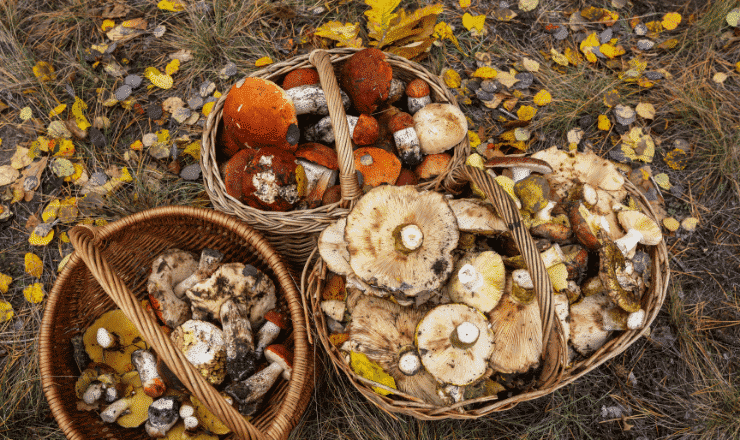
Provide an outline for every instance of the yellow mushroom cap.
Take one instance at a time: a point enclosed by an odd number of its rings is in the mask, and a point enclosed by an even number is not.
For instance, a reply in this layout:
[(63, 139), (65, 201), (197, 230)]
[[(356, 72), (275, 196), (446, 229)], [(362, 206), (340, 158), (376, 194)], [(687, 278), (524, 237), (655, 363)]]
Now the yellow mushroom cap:
[(486, 251), (481, 253), (468, 256), (459, 260), (456, 265), (447, 288), (448, 295), (452, 301), (466, 304), (475, 308), (484, 313), (490, 312), (499, 301), (504, 291), (506, 276), (504, 264), (500, 255), (493, 251)]
[[(144, 348), (145, 344), (141, 336), (136, 328), (125, 316), (122, 310), (116, 309), (105, 313), (98, 318), (86, 331), (83, 336), (83, 341), (85, 346), (85, 350), (92, 361), (97, 362), (104, 363), (110, 366), (119, 374), (134, 370), (134, 366), (131, 363), (131, 353), (137, 349)], [(121, 350), (105, 350), (97, 343), (97, 332), (101, 327), (116, 335), (120, 338)]]

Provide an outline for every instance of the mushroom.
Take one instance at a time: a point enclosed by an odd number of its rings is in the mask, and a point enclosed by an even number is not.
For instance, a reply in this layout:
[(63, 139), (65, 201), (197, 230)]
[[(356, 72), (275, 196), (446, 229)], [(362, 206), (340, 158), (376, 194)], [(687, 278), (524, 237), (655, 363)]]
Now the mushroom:
[(242, 380), (254, 373), (256, 369), (259, 356), (256, 351), (246, 304), (236, 302), (231, 298), (221, 306), (220, 315), (226, 351), (225, 365), (227, 373), (232, 380)]
[(403, 95), (406, 89), (406, 84), (401, 80), (396, 78), (392, 78), (390, 86), (389, 95), (388, 99), (386, 101), (385, 105), (387, 106), (392, 104), (399, 100)]
[(636, 312), (641, 308), (640, 303), (633, 293), (626, 290), (620, 285), (617, 275), (617, 269), (625, 269), (625, 260), (624, 256), (615, 243), (608, 240), (602, 232), (602, 240), (604, 244), (599, 250), (599, 278), (608, 296), (616, 304), (624, 310), (631, 313)]
[(306, 178), (305, 200), (308, 202), (310, 207), (321, 202), (327, 188), (336, 184), (338, 173), (338, 161), (336, 152), (332, 149), (319, 143), (307, 143), (299, 146), (295, 154), (297, 163), (303, 167)]
[(124, 386), (119, 375), (109, 372), (101, 374), (97, 377), (96, 382), (102, 384), (102, 396), (105, 402), (111, 403), (122, 397)]
[[(292, 87), (285, 90), (286, 95), (290, 98), (295, 108), (296, 115), (310, 114), (319, 115), (329, 115), (327, 100), (324, 91), (320, 84), (306, 84)], [(344, 108), (347, 109), (351, 103), (348, 95), (344, 91), (340, 90), (340, 94)]]
[(279, 335), (281, 331), (290, 329), (291, 321), (287, 316), (276, 309), (273, 309), (264, 314), (265, 322), (259, 330), (256, 339), (257, 341), (255, 349), (258, 359), (262, 356), (264, 348), (273, 343)]
[(181, 404), (178, 412), (179, 416), (183, 421), (183, 424), (185, 428), (185, 431), (190, 433), (195, 432), (200, 425), (198, 418), (196, 416), (195, 408), (189, 400)]
[(572, 226), (573, 234), (580, 244), (590, 250), (597, 250), (601, 247), (602, 243), (598, 236), (599, 232), (606, 224), (598, 217), (589, 212), (581, 202), (570, 206), (569, 216), (569, 220)]
[[(217, 417), (195, 396), (191, 394), (190, 401), (194, 410), (194, 414), (185, 417), (182, 421), (187, 422), (188, 427), (187, 431), (191, 433), (196, 431), (199, 427), (215, 435), (222, 435), (230, 433), (232, 431)], [(233, 405), (234, 399), (223, 391), (220, 394), (229, 405)]]
[(519, 269), (512, 272), (511, 276), (507, 277), (506, 292), (502, 297), (495, 309), (489, 314), (494, 341), (492, 353), (490, 357), (490, 366), (496, 371), (506, 374), (525, 372), (538, 363), (542, 352), (542, 324), (539, 310), (539, 306), (534, 294), (534, 285), (528, 271), (524, 269)]
[(548, 174), (553, 171), (552, 167), (546, 161), (532, 157), (510, 156), (504, 156), (500, 157), (495, 157), (491, 158), (485, 163), (485, 167), (491, 169), (503, 168), (510, 169), (512, 173), (514, 182), (516, 183), (526, 178), (533, 172), (541, 174)]
[(166, 436), (166, 440), (219, 440), (219, 437), (213, 433), (209, 432), (192, 430), (191, 432), (188, 428), (187, 421), (190, 419), (197, 421), (196, 417), (189, 417), (188, 419), (184, 419), (182, 423), (175, 424), (168, 432)]
[(401, 168), (401, 162), (395, 155), (387, 151), (373, 147), (362, 147), (354, 151), (354, 159), (355, 169), (362, 174), (364, 184), (372, 187), (376, 187), (383, 184), (393, 184), (399, 176)]
[(532, 214), (534, 214), (543, 209), (548, 205), (550, 194), (550, 189), (547, 180), (541, 175), (534, 174), (520, 180), (516, 181), (514, 188), (514, 192), (522, 204), (522, 209)]
[(186, 321), (190, 315), (190, 309), (187, 302), (177, 295), (174, 291), (175, 286), (186, 279), (198, 269), (198, 263), (190, 252), (174, 248), (165, 251), (153, 260), (152, 271), (148, 281), (147, 287), (150, 302), (158, 317), (170, 328), (174, 328)]
[(455, 217), (460, 231), (484, 235), (488, 235), (506, 233), (509, 231), (505, 221), (493, 212), (493, 208), (491, 204), (475, 199), (449, 199), (448, 203)]
[(406, 87), (407, 102), (410, 114), (413, 114), (425, 106), (431, 103), (430, 90), (429, 86), (424, 80), (417, 78), (408, 83)]
[(320, 80), (317, 70), (314, 68), (298, 68), (291, 71), (283, 78), (282, 87), (287, 92), (290, 88), (306, 85), (318, 84)]
[(233, 383), (225, 388), (225, 392), (235, 400), (239, 412), (243, 415), (251, 415), (256, 412), (263, 396), (267, 393), (281, 375), (285, 380), (290, 380), (292, 369), (293, 356), (283, 345), (274, 344), (267, 347), (264, 352), (265, 357), (270, 363), (267, 367), (245, 380)]
[(436, 154), (432, 154), (426, 155), (420, 164), (416, 167), (415, 172), (419, 177), (421, 179), (430, 179), (440, 175), (447, 171), (449, 165), (452, 160), (452, 156), (447, 153), (438, 153)]
[(230, 90), (224, 102), (223, 113), (224, 131), (231, 133), (241, 148), (248, 146), (252, 148), (275, 147), (290, 151), (294, 151), (300, 137), (295, 107), (289, 95), (274, 82), (259, 77), (247, 77), (237, 82)]
[(607, 340), (611, 332), (605, 329), (603, 325), (604, 316), (603, 310), (609, 307), (610, 301), (608, 297), (604, 294), (593, 294), (595, 295), (586, 296), (578, 302), (570, 305), (570, 342), (577, 352), (584, 356), (588, 356), (602, 346)]
[(105, 350), (119, 350), (121, 347), (120, 338), (115, 334), (109, 332), (105, 327), (101, 327), (97, 329), (96, 339), (97, 343)]
[(179, 419), (179, 411), (180, 403), (176, 397), (172, 396), (167, 396), (158, 399), (151, 404), (148, 409), (148, 419), (145, 424), (145, 430), (150, 437), (161, 438), (166, 436), (168, 431), (176, 424)]
[(419, 139), (420, 149), (423, 154), (434, 154), (446, 151), (463, 141), (467, 135), (468, 126), (466, 118), (460, 109), (454, 105), (445, 103), (431, 103), (419, 110), (413, 115), (415, 130)]
[(327, 266), (330, 271), (339, 275), (348, 275), (352, 273), (352, 269), (349, 263), (349, 252), (347, 249), (347, 244), (344, 238), (346, 225), (346, 216), (327, 226), (320, 234), (318, 240), (318, 248), (320, 256)]
[(216, 385), (221, 383), (226, 377), (226, 348), (222, 330), (209, 322), (191, 319), (176, 328), (170, 336), (175, 346), (184, 354), (187, 359), (209, 383)]
[(409, 167), (415, 167), (421, 163), (422, 157), (419, 139), (414, 127), (414, 118), (410, 114), (403, 112), (398, 112), (388, 120), (388, 129), (392, 132), (397, 152), (400, 159), (403, 164)]
[(140, 379), (144, 393), (153, 398), (161, 396), (166, 390), (166, 386), (159, 373), (157, 367), (157, 359), (151, 351), (142, 349), (138, 349), (131, 354), (131, 362), (134, 366), (139, 374)]
[(504, 291), (506, 274), (503, 261), (500, 255), (493, 251), (486, 251), (481, 253), (468, 255), (457, 262), (450, 280), (445, 288), (450, 300), (472, 306), (484, 313), (488, 313), (496, 306)]
[[(144, 345), (143, 340), (138, 330), (126, 317), (123, 311), (119, 309), (114, 309), (103, 314), (89, 326), (83, 335), (83, 341), (86, 353), (93, 362), (100, 363), (104, 363), (111, 367), (117, 373), (122, 374), (133, 369), (131, 362), (131, 353)], [(105, 328), (107, 332), (115, 334), (119, 340), (121, 349), (117, 350), (106, 350), (97, 342), (97, 334), (99, 328)]]
[(392, 67), (385, 59), (385, 54), (377, 48), (367, 48), (353, 54), (342, 66), (340, 78), (342, 87), (348, 94), (355, 108), (361, 113), (371, 114), (382, 104), (386, 102), (389, 98), (392, 79)]
[(320, 306), (322, 311), (330, 318), (331, 318), (338, 322), (342, 322), (346, 320), (346, 302), (339, 300), (326, 300), (321, 302)]
[(104, 394), (104, 388), (101, 382), (96, 381), (91, 383), (84, 392), (81, 397), (84, 402), (88, 405), (92, 405), (99, 401), (103, 398)]
[(452, 270), (452, 251), (456, 248), (459, 236), (454, 214), (441, 194), (429, 191), (421, 192), (414, 187), (406, 186), (399, 187), (387, 185), (372, 189), (358, 201), (347, 217), (345, 237), (350, 258), (350, 266), (355, 275), (366, 283), (386, 290), (400, 292), (410, 297), (438, 289), (446, 280)]
[(105, 410), (100, 413), (100, 417), (104, 422), (109, 423), (117, 422), (117, 424), (125, 428), (134, 428), (139, 426), (148, 419), (148, 409), (154, 400), (141, 390), (141, 388), (135, 388), (132, 394), (116, 401), (109, 405)]
[(657, 223), (641, 212), (637, 211), (620, 211), (617, 215), (619, 221), (622, 226), (627, 232), (624, 236), (618, 239), (614, 242), (625, 257), (631, 258), (634, 254), (638, 243), (646, 245), (658, 245), (662, 240), (662, 235), (660, 227)]
[(204, 248), (201, 253), (197, 269), (187, 278), (178, 283), (173, 290), (176, 296), (181, 299), (185, 297), (185, 291), (187, 290), (197, 283), (203, 281), (212, 275), (218, 267), (224, 257), (222, 253), (214, 249)]
[(417, 326), (415, 338), (423, 366), (441, 383), (462, 386), (470, 384), (483, 377), (487, 371), (488, 361), (495, 344), (494, 335), (485, 316), (476, 309), (463, 304), (450, 303), (437, 306), (426, 314)]
[(254, 208), (278, 211), (285, 211), (291, 208), (305, 192), (306, 175), (303, 167), (297, 164), (294, 155), (290, 152), (273, 147), (267, 147), (258, 150), (250, 149), (243, 149), (229, 159), (226, 164), (224, 182), (228, 194), (240, 201)]
[(376, 363), (395, 380), (397, 389), (430, 403), (442, 404), (435, 391), (436, 387), (435, 380), (422, 366), (420, 356), (414, 346), (414, 335), (416, 326), (424, 313), (424, 309), (406, 308), (387, 300), (361, 295), (352, 309), (352, 319), (348, 326), (348, 334), (347, 347), (350, 351), (365, 354), (369, 360)]

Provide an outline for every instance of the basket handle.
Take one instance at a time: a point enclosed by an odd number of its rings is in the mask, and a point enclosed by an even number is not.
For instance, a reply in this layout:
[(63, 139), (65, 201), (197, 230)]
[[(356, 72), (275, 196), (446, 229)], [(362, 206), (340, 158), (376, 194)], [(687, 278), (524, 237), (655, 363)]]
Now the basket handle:
[[(553, 337), (555, 342), (559, 340), (560, 326), (555, 318), (554, 309), (553, 288), (548, 274), (533, 239), (522, 221), (521, 215), (511, 199), (501, 186), (483, 170), (466, 165), (456, 170), (481, 189), (494, 206), (499, 216), (504, 219), (520, 252), (524, 259), (534, 284), (535, 294), (538, 300), (543, 332), (542, 344), (543, 348), (542, 356), (545, 367), (543, 371), (544, 377), (540, 377), (540, 381), (548, 382), (555, 380), (562, 370), (559, 365), (564, 358), (564, 344), (550, 343)], [(552, 350), (560, 350), (554, 354)]]
[(335, 147), (338, 155), (339, 173), (339, 178), (341, 190), (341, 201), (340, 206), (344, 208), (351, 207), (362, 194), (355, 171), (353, 149), (350, 132), (336, 77), (329, 52), (318, 49), (311, 52), (309, 56), (309, 62), (317, 69), (321, 85), (326, 96), (328, 108), (335, 136)]
[(192, 394), (205, 404), (208, 409), (235, 433), (239, 438), (253, 440), (264, 440), (265, 435), (244, 419), (238, 411), (226, 402), (213, 387), (189, 362), (183, 353), (174, 347), (170, 339), (143, 308), (140, 303), (104, 258), (95, 243), (95, 230), (87, 226), (76, 226), (69, 231), (69, 236), (74, 248), (103, 289), (140, 332), (145, 340)]

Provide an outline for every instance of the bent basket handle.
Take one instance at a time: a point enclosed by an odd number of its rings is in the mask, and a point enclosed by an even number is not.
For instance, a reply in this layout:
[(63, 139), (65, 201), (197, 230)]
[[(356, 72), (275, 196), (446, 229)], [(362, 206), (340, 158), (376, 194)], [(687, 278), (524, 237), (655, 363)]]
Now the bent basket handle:
[(144, 339), (190, 392), (203, 402), (210, 411), (240, 438), (252, 440), (264, 440), (264, 434), (244, 419), (238, 411), (230, 405), (226, 401), (189, 362), (183, 353), (175, 347), (159, 326), (143, 308), (137, 299), (103, 257), (99, 249), (93, 242), (95, 233), (92, 228), (85, 226), (76, 226), (69, 231), (69, 236), (74, 248), (103, 289), (136, 327)]
[(309, 61), (317, 70), (322, 88), (325, 94), (335, 138), (335, 148), (338, 156), (339, 172), (339, 178), (341, 190), (341, 208), (351, 207), (362, 194), (355, 171), (353, 147), (345, 110), (343, 105), (339, 88), (329, 53), (324, 50), (313, 50), (309, 56)]
[(540, 381), (547, 383), (559, 378), (562, 373), (565, 356), (565, 346), (560, 335), (562, 331), (559, 321), (555, 319), (554, 311), (553, 288), (548, 274), (534, 242), (527, 228), (523, 223), (521, 216), (513, 201), (498, 183), (483, 170), (466, 165), (455, 171), (461, 173), (480, 188), (495, 208), (498, 214), (506, 223), (520, 252), (523, 257), (534, 284), (534, 289), (538, 302), (542, 324), (543, 336), (542, 344), (543, 348), (542, 356), (544, 363), (544, 368)]

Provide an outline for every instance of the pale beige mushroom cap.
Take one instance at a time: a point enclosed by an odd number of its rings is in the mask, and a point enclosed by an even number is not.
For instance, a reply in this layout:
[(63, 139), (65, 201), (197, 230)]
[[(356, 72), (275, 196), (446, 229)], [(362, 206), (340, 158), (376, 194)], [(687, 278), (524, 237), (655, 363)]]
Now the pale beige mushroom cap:
[(504, 233), (508, 232), (506, 222), (493, 212), (493, 206), (489, 203), (476, 199), (452, 199), (447, 201), (454, 214), (460, 231), (486, 235)]
[[(619, 222), (628, 234), (632, 231), (636, 231), (640, 235), (633, 233), (637, 242), (646, 245), (658, 245), (662, 240), (662, 235), (660, 227), (656, 222), (643, 213), (638, 211), (620, 211), (617, 215)], [(630, 251), (636, 247), (632, 245)], [(622, 250), (622, 245), (619, 249)]]
[(176, 347), (184, 353), (188, 361), (212, 384), (220, 384), (226, 377), (226, 347), (222, 330), (213, 324), (204, 321), (188, 320), (172, 332), (170, 337)]
[[(494, 346), (494, 337), (486, 317), (476, 309), (463, 304), (452, 303), (437, 306), (425, 315), (416, 329), (416, 342), (424, 367), (441, 383), (463, 386), (474, 382), (483, 376), (488, 368), (488, 361)], [(469, 336), (475, 341), (465, 341)]]
[(462, 141), (467, 135), (468, 125), (464, 114), (459, 108), (451, 104), (441, 103), (433, 103), (427, 105), (419, 110), (413, 115), (414, 123), (414, 128), (418, 136), (421, 150), (423, 154), (434, 154), (441, 153), (453, 147)]
[(526, 372), (533, 366), (538, 364), (542, 353), (542, 324), (537, 300), (533, 299), (526, 304), (520, 302), (510, 294), (512, 281), (508, 276), (506, 291), (496, 307), (490, 314), (490, 322), (495, 341), (492, 354), (490, 358), (490, 366), (496, 371), (506, 374)]
[[(441, 194), (429, 191), (419, 191), (411, 186), (382, 186), (373, 189), (360, 199), (347, 217), (345, 236), (350, 257), (350, 266), (357, 276), (369, 284), (392, 291), (400, 291), (407, 296), (413, 296), (439, 288), (447, 279), (453, 268), (452, 251), (457, 247), (459, 233), (453, 212)], [(400, 243), (399, 235), (403, 238), (403, 229), (414, 224), (422, 235), (420, 245), (413, 250), (405, 249)]]
[(347, 249), (347, 244), (344, 237), (347, 221), (345, 217), (331, 224), (320, 233), (318, 241), (318, 247), (319, 253), (326, 264), (329, 270), (339, 275), (347, 275), (352, 273), (352, 269), (349, 263), (349, 253)]
[(570, 342), (577, 352), (584, 356), (588, 356), (601, 347), (606, 342), (610, 335), (610, 331), (604, 329), (604, 310), (613, 306), (609, 297), (604, 293), (597, 293), (586, 297), (570, 306)]
[(506, 273), (502, 257), (494, 251), (486, 251), (478, 254), (468, 255), (457, 262), (449, 283), (446, 287), (447, 293), (452, 302), (464, 303), (477, 309), (484, 313), (490, 312), (498, 303), (504, 291), (506, 277)]

